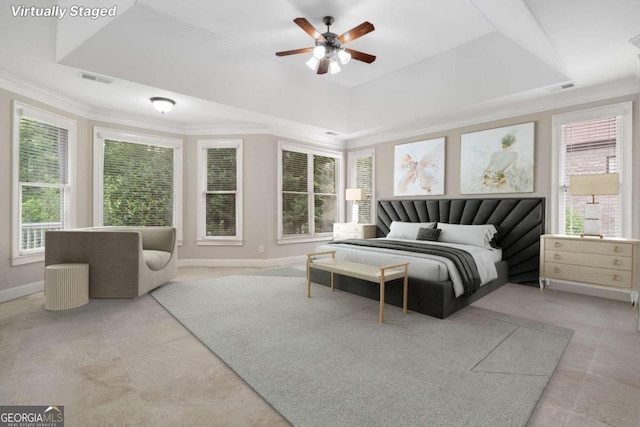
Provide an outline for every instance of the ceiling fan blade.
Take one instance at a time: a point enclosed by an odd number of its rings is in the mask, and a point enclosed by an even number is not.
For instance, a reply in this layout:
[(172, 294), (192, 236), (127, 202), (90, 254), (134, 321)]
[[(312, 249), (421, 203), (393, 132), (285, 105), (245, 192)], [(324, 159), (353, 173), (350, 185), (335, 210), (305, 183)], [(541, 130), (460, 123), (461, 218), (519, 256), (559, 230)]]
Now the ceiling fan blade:
[(308, 47), (304, 48), (292, 50), (277, 52), (276, 53), (277, 56), (284, 56), (298, 54), (312, 52), (314, 48)]
[(313, 38), (316, 40), (325, 40), (324, 36), (317, 30), (315, 28), (309, 21), (304, 18), (297, 18), (292, 21), (295, 23), (303, 30)]
[(337, 38), (341, 42), (339, 43), (345, 44), (350, 42), (366, 34), (375, 30), (374, 26), (369, 22), (365, 22), (361, 24), (344, 33)]
[(375, 61), (376, 57), (376, 56), (365, 53), (355, 50), (347, 48), (343, 49), (350, 54), (352, 58), (352, 59), (360, 61), (367, 63), (371, 63)]
[(328, 70), (330, 62), (330, 60), (326, 58), (322, 58), (319, 63), (317, 71), (317, 74), (326, 74)]

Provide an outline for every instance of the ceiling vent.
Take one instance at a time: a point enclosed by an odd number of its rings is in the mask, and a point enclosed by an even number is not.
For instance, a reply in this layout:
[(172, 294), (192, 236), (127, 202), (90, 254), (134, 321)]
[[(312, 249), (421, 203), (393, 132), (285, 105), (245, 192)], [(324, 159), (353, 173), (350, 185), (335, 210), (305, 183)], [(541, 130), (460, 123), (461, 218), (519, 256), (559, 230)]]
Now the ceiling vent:
[(83, 72), (81, 72), (80, 75), (81, 78), (88, 80), (106, 84), (111, 84), (115, 81), (114, 80), (106, 77), (96, 75)]
[(552, 92), (564, 90), (573, 88), (575, 86), (573, 82), (568, 82), (566, 83), (548, 88), (548, 91)]
[(640, 48), (640, 34), (639, 34), (628, 41), (638, 48)]

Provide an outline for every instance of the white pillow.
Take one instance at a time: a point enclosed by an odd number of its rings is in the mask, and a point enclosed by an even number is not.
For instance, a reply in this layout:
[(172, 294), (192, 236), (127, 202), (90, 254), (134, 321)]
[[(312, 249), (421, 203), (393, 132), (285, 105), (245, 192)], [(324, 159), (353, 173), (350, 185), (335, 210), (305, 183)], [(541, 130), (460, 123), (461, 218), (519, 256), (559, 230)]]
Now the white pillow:
[(443, 242), (463, 244), (475, 246), (488, 249), (492, 249), (491, 242), (497, 232), (495, 226), (491, 224), (473, 225), (452, 224), (444, 223), (438, 223), (436, 227), (442, 230), (439, 237), (439, 241)]
[(390, 231), (386, 237), (391, 239), (395, 239), (416, 240), (420, 228), (427, 228), (434, 227), (435, 222), (424, 222), (420, 223), (406, 222), (392, 221), (390, 228)]

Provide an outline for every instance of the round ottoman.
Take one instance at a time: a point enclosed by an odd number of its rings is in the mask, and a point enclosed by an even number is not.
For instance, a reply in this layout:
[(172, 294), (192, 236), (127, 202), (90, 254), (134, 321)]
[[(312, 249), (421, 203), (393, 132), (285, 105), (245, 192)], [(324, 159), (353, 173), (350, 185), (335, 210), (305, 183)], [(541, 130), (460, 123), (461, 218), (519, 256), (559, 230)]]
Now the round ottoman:
[(45, 268), (45, 309), (50, 310), (62, 310), (74, 308), (87, 304), (89, 299), (89, 265), (84, 263), (67, 263), (50, 265)]

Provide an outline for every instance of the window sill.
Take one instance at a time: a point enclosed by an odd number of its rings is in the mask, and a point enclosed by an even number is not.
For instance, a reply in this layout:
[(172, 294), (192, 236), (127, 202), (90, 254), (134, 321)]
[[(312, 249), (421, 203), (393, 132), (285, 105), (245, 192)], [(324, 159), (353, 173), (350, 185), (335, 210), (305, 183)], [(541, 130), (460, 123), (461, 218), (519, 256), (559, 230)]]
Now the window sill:
[(281, 245), (286, 244), (294, 244), (314, 242), (331, 241), (333, 236), (331, 235), (312, 236), (296, 237), (285, 237), (278, 239), (277, 244)]
[(44, 262), (44, 251), (36, 253), (21, 255), (11, 258), (11, 265), (14, 266), (23, 265), (40, 262)]
[(198, 246), (243, 246), (243, 240), (221, 239), (200, 239), (196, 242)]

